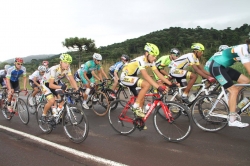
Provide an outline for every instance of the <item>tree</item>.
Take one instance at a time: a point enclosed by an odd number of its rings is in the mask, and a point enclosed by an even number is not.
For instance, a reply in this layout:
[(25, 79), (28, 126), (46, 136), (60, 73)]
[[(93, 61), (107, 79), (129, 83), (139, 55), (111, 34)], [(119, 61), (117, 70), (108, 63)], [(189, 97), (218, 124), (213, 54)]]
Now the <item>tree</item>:
[(86, 53), (87, 51), (90, 52), (96, 52), (97, 50), (96, 46), (95, 45), (95, 41), (91, 39), (83, 38), (73, 37), (75, 38), (66, 38), (64, 42), (62, 42), (63, 46), (68, 47), (66, 48), (71, 49), (75, 51), (79, 51), (79, 67), (80, 69), (81, 61), (81, 56), (84, 50)]

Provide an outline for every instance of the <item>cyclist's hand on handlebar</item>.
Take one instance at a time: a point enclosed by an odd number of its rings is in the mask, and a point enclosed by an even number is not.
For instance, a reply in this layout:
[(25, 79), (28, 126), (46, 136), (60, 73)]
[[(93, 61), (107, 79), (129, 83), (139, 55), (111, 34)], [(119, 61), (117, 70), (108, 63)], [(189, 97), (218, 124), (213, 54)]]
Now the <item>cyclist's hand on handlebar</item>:
[(165, 86), (159, 86), (157, 89), (159, 92), (164, 94), (167, 93), (168, 88)]
[(62, 84), (61, 88), (64, 92), (67, 88), (67, 85), (66, 84)]
[(215, 81), (217, 80), (213, 77), (210, 76), (206, 79), (211, 83), (217, 82)]
[(95, 83), (90, 83), (90, 87), (94, 87), (95, 85)]
[(173, 83), (171, 83), (173, 84), (168, 87), (171, 88), (178, 87), (177, 84)]

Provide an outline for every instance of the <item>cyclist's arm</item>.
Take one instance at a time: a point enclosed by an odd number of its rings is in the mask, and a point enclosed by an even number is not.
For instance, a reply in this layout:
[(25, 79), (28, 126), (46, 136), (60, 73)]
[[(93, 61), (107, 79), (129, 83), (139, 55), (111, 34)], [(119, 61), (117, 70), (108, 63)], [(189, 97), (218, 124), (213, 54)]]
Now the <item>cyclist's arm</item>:
[(6, 85), (8, 90), (11, 90), (10, 82), (10, 78), (7, 78), (6, 76)]
[(141, 69), (141, 73), (144, 79), (148, 82), (150, 82), (148, 83), (156, 88), (160, 87), (159, 86), (148, 74), (146, 70), (147, 69)]
[(54, 89), (61, 89), (61, 86), (59, 85), (55, 85), (54, 83), (55, 79), (54, 78), (50, 78), (49, 81), (49, 88)]
[(197, 65), (197, 66), (199, 69), (200, 70), (204, 73), (209, 76), (211, 76), (211, 74), (205, 70), (204, 71), (204, 67), (200, 65)]
[(76, 81), (75, 81), (73, 76), (71, 75), (69, 75), (67, 76), (70, 83), (72, 87), (76, 89), (77, 91), (78, 89), (78, 87)]
[(168, 73), (163, 69), (161, 69), (159, 70), (161, 74), (168, 76)]
[[(92, 71), (91, 73), (97, 80), (101, 81), (101, 77), (100, 79), (96, 74), (95, 71)], [(98, 73), (99, 75), (99, 72)]]
[(116, 69), (114, 72), (114, 77), (117, 79), (115, 80), (119, 80), (118, 73), (118, 71)]
[(152, 71), (160, 78), (158, 79), (162, 80), (164, 82), (169, 85), (172, 85), (172, 83), (161, 74), (158, 70), (159, 69), (156, 69)]
[(196, 72), (197, 73), (204, 78), (208, 78), (210, 76), (206, 74), (201, 70), (200, 69), (198, 66), (200, 65), (192, 65), (193, 68)]
[(34, 77), (33, 79), (33, 83), (37, 86), (38, 86), (39, 88), (40, 84), (38, 84), (37, 79), (37, 77)]
[(23, 78), (23, 89), (26, 90), (28, 89), (26, 88), (27, 86), (27, 77), (25, 75)]

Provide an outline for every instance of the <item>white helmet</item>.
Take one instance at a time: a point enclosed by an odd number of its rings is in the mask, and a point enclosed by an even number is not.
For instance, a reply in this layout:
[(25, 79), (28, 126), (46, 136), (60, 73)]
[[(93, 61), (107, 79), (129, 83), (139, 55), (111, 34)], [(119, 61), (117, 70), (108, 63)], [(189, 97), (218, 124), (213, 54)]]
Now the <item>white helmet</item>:
[(219, 47), (219, 51), (222, 51), (230, 47), (227, 45), (220, 45)]
[(4, 68), (6, 70), (7, 70), (12, 66), (8, 65), (5, 65)]
[(45, 72), (46, 71), (46, 67), (42, 65), (38, 67), (38, 69), (40, 72), (44, 71)]
[(84, 68), (84, 64), (83, 65), (82, 63), (81, 68)]
[(95, 53), (93, 54), (93, 58), (101, 61), (102, 59), (102, 58), (101, 54)]

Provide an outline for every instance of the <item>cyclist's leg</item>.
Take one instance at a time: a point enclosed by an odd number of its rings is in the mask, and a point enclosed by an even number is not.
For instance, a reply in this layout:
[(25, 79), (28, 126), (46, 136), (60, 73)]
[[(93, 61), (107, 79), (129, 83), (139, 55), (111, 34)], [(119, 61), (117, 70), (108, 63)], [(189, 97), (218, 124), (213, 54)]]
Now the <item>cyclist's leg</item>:
[(210, 72), (213, 77), (226, 89), (229, 91), (229, 101), (228, 101), (230, 113), (229, 116), (229, 126), (242, 127), (247, 127), (248, 125), (248, 123), (242, 123), (237, 120), (236, 119), (237, 115), (236, 110), (236, 105), (237, 95), (239, 91), (239, 88), (235, 86), (234, 85), (233, 81), (242, 82), (250, 82), (243, 76), (241, 76), (242, 74), (238, 72), (238, 71), (231, 68), (225, 68), (225, 67), (220, 65), (213, 61), (212, 62), (210, 66)]
[(43, 121), (45, 121), (45, 116), (46, 118), (47, 113), (51, 107), (55, 104), (55, 98), (53, 92), (55, 93), (55, 91), (53, 91), (53, 90), (49, 88), (49, 83), (44, 83), (46, 84), (41, 86), (43, 87), (41, 89), (45, 96), (46, 97), (47, 103), (45, 104), (41, 119)]
[(87, 99), (90, 92), (90, 84), (85, 78), (83, 75), (83, 72), (82, 75), (80, 74), (81, 81), (82, 83), (86, 88), (85, 93), (83, 95), (83, 101), (82, 105), (85, 109), (89, 109), (89, 106), (87, 104)]
[(21, 89), (19, 87), (19, 81), (13, 82), (10, 80), (11, 92), (12, 93), (8, 92), (8, 105), (7, 103), (8, 107), (7, 105), (9, 111), (12, 112), (13, 112), (13, 107), (11, 106), (11, 102), (13, 95), (14, 91)]

